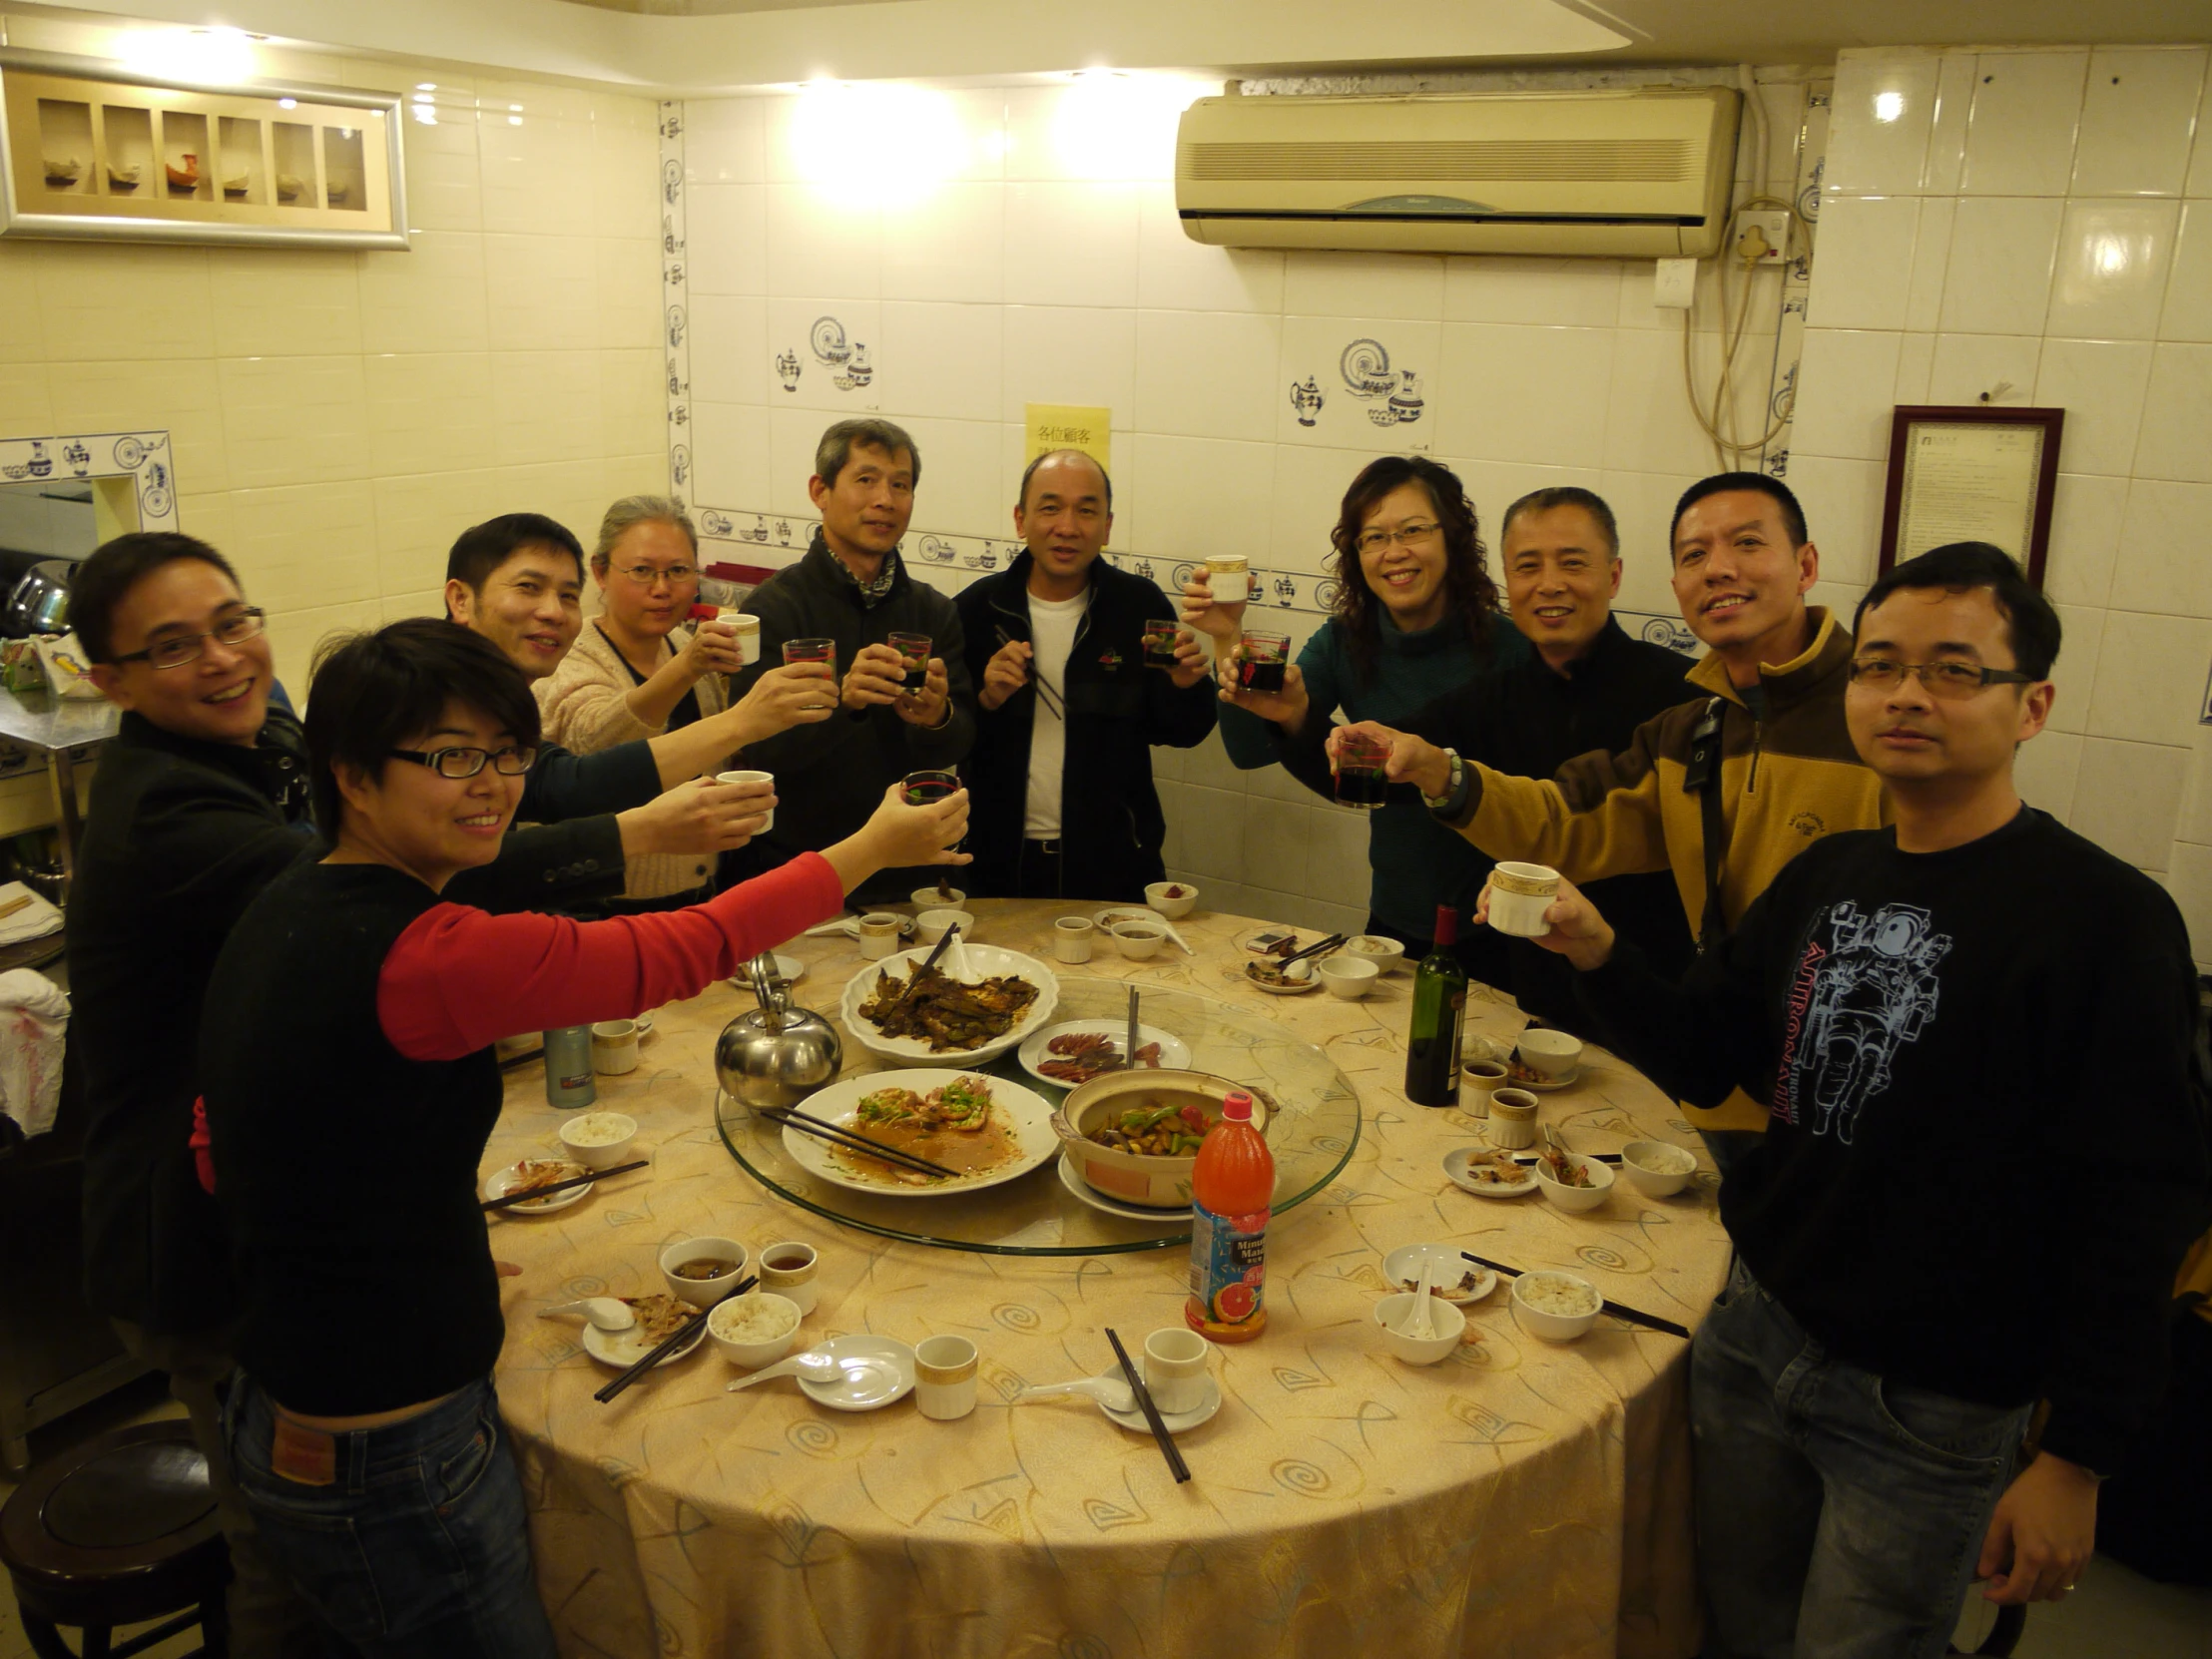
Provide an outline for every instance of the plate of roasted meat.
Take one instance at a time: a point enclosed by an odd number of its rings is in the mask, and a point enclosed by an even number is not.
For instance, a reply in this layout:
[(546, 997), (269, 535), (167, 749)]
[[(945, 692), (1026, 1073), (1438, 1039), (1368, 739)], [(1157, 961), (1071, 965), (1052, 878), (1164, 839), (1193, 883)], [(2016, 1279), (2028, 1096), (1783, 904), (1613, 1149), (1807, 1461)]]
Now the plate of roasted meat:
[[(1112, 1019), (1093, 1019), (1062, 1023), (1035, 1031), (1022, 1042), (1016, 1057), (1024, 1069), (1042, 1081), (1070, 1089), (1108, 1072), (1127, 1069), (1125, 1055), (1127, 1021)], [(1191, 1055), (1187, 1044), (1159, 1026), (1139, 1024), (1138, 1068), (1189, 1070)]]
[(928, 950), (906, 950), (864, 965), (847, 981), (839, 1013), (846, 1029), (870, 1052), (910, 1064), (973, 1067), (1002, 1055), (1049, 1022), (1058, 997), (1058, 980), (1044, 963), (1020, 952), (964, 942), (944, 954), (935, 968), (924, 968)]

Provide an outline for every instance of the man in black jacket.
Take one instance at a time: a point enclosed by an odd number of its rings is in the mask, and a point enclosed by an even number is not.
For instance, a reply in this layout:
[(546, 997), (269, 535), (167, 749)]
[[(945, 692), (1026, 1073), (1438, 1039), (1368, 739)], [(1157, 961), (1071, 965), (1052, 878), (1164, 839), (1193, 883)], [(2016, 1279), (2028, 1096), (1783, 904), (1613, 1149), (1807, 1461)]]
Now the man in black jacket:
[[(92, 678), (125, 713), (95, 775), (65, 925), (74, 999), (71, 1062), (82, 1069), (88, 1106), (84, 1177), (86, 1299), (113, 1321), (132, 1355), (169, 1374), (209, 1460), (232, 1550), (232, 1651), (245, 1657), (301, 1651), (306, 1617), (261, 1552), (228, 1474), (217, 1421), (234, 1308), (227, 1248), (212, 1199), (197, 1185), (189, 1145), (203, 995), (216, 956), (245, 906), (288, 864), (317, 850), (309, 818), (305, 750), (297, 720), (271, 702), (275, 671), (261, 612), (247, 605), (231, 567), (213, 547), (181, 534), (133, 534), (111, 540), (84, 562), (72, 584), (70, 620), (93, 665)], [(600, 866), (577, 835), (545, 830), (507, 838), (498, 861), (479, 874), (469, 901), (497, 908), (591, 900), (621, 891), (620, 853)]]
[[(1406, 729), (1440, 749), (1513, 776), (1549, 778), (1574, 757), (1595, 750), (1619, 753), (1644, 721), (1697, 695), (1685, 679), (1694, 661), (1659, 645), (1629, 637), (1610, 613), (1622, 576), (1615, 517), (1606, 501), (1589, 490), (1569, 486), (1537, 490), (1514, 501), (1502, 518), (1500, 560), (1514, 624), (1536, 649), (1536, 657), (1478, 679), (1428, 704)], [(1693, 945), (1672, 876), (1664, 871), (1594, 881), (1586, 890), (1619, 930), (1639, 944), (1661, 973), (1679, 974), (1689, 963)], [(1476, 937), (1473, 970), (1513, 993), (1523, 1011), (1562, 1028), (1589, 1034), (1589, 1022), (1574, 993), (1574, 974), (1557, 955), (1486, 928)]]
[(1176, 612), (1156, 585), (1099, 559), (1112, 526), (1112, 487), (1104, 468), (1081, 450), (1058, 450), (1035, 457), (1023, 474), (1013, 519), (1028, 548), (1005, 573), (976, 580), (957, 597), (970, 672), (980, 687), (977, 743), (963, 770), (971, 792), (970, 885), (984, 895), (1142, 900), (1145, 884), (1163, 879), (1164, 821), (1151, 773), (1150, 746), (1194, 747), (1214, 729), (1218, 709), (1205, 654), (1188, 630), (1177, 630), (1174, 667), (1147, 666), (1144, 639), (1147, 623), (1175, 618)]
[[(748, 762), (775, 775), (779, 802), (773, 827), (757, 841), (751, 857), (765, 867), (850, 835), (879, 805), (885, 788), (913, 771), (950, 771), (966, 753), (974, 737), (974, 699), (958, 617), (949, 598), (907, 573), (896, 548), (910, 521), (921, 462), (911, 436), (888, 420), (856, 419), (832, 423), (819, 443), (809, 493), (823, 520), (802, 561), (779, 572), (750, 595), (742, 608), (761, 620), (761, 660), (732, 680), (732, 704), (749, 697), (782, 665), (784, 645), (798, 639), (827, 639), (833, 645), (838, 694), (829, 718), (818, 727), (786, 732), (750, 748)], [(860, 890), (859, 902), (891, 901), (944, 873), (925, 867), (877, 872)], [(903, 659), (886, 641), (895, 632), (927, 637), (931, 643), (922, 690), (905, 691)]]

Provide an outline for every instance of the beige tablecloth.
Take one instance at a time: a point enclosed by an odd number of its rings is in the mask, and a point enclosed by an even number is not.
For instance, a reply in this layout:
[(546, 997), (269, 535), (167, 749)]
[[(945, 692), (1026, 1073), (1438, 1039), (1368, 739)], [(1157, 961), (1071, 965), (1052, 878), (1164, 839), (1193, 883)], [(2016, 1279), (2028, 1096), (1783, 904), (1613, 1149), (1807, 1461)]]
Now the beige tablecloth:
[[(1449, 1186), (1439, 1161), (1479, 1133), (1472, 1118), (1410, 1106), (1399, 1092), (1412, 975), (1400, 969), (1365, 1001), (1267, 997), (1239, 982), (1231, 940), (1253, 922), (1199, 912), (1179, 924), (1198, 952), (1131, 964), (1104, 950), (1079, 972), (1187, 988), (1276, 1017), (1325, 1050), (1359, 1090), (1363, 1135), (1339, 1180), (1272, 1228), (1266, 1336), (1215, 1356), (1224, 1409), (1181, 1442), (1196, 1478), (1178, 1487), (1149, 1436), (1123, 1432), (1080, 1397), (1010, 1405), (1023, 1384), (1097, 1374), (1112, 1364), (1104, 1326), (1131, 1338), (1182, 1318), (1184, 1251), (1064, 1259), (987, 1256), (902, 1244), (825, 1222), (768, 1192), (736, 1164), (714, 1130), (713, 1036), (750, 1001), (726, 986), (661, 1011), (637, 1072), (601, 1082), (601, 1103), (636, 1116), (655, 1168), (610, 1181), (564, 1213), (492, 1222), (494, 1255), (520, 1265), (497, 1385), (524, 1462), (539, 1583), (567, 1655), (1135, 1659), (1166, 1655), (1678, 1656), (1694, 1651), (1684, 1342), (1608, 1320), (1577, 1345), (1552, 1348), (1519, 1332), (1501, 1291), (1468, 1311), (1479, 1338), (1433, 1369), (1406, 1368), (1380, 1351), (1371, 1324), (1388, 1249), (1442, 1239), (1514, 1265), (1578, 1270), (1618, 1302), (1695, 1327), (1723, 1279), (1727, 1255), (1708, 1173), (1682, 1197), (1650, 1201), (1620, 1182), (1596, 1213), (1567, 1216), (1538, 1197), (1484, 1201)], [(706, 1347), (602, 1406), (590, 1396), (610, 1374), (579, 1351), (575, 1323), (534, 1316), (577, 1295), (657, 1292), (659, 1248), (697, 1234), (813, 1242), (822, 1252), (821, 1302), (803, 1335), (968, 1336), (982, 1352), (980, 1406), (955, 1423), (922, 1419), (909, 1399), (868, 1415), (818, 1408), (786, 1382), (728, 1395), (731, 1367)], [(1580, 1151), (1608, 1151), (1641, 1134), (1697, 1146), (1672, 1104), (1621, 1062), (1593, 1049), (1581, 1083), (1546, 1096), (1542, 1114)], [(537, 1065), (514, 1071), (486, 1169), (558, 1147)], [(843, 937), (804, 940), (798, 1000), (832, 1014), (858, 950)], [(1046, 928), (1065, 903), (977, 905), (983, 939), (1047, 956)], [(1478, 991), (1469, 1025), (1508, 1038), (1521, 1016)]]

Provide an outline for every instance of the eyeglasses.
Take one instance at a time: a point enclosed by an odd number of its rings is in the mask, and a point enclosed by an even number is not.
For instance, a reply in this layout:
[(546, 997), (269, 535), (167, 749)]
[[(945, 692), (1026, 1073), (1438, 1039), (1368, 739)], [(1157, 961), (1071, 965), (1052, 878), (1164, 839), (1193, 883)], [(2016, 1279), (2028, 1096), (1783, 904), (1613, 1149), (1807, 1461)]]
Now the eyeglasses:
[(1438, 533), (1441, 528), (1439, 522), (1405, 524), (1394, 531), (1374, 530), (1364, 533), (1357, 539), (1356, 548), (1362, 554), (1378, 553), (1392, 542), (1401, 547), (1409, 547)]
[(138, 652), (119, 654), (111, 660), (116, 664), (143, 660), (156, 670), (179, 668), (205, 655), (205, 640), (212, 638), (227, 646), (239, 645), (262, 634), (265, 627), (265, 611), (250, 607), (226, 616), (216, 627), (201, 633), (168, 637)]
[(696, 567), (682, 564), (666, 567), (656, 567), (644, 564), (618, 568), (622, 575), (640, 587), (650, 588), (664, 579), (674, 586), (686, 585), (697, 580), (701, 572)]
[(1993, 684), (2034, 684), (2039, 677), (2015, 670), (1996, 670), (1952, 660), (1910, 664), (1879, 658), (1855, 659), (1848, 668), (1851, 685), (1886, 691), (1900, 687), (1908, 674), (1914, 675), (1932, 696), (1948, 700), (1965, 699)]
[(480, 747), (451, 747), (427, 752), (395, 749), (386, 752), (393, 758), (405, 760), (430, 769), (447, 779), (464, 780), (478, 776), (488, 761), (500, 775), (518, 776), (528, 773), (539, 752), (535, 747), (509, 747), (490, 752)]

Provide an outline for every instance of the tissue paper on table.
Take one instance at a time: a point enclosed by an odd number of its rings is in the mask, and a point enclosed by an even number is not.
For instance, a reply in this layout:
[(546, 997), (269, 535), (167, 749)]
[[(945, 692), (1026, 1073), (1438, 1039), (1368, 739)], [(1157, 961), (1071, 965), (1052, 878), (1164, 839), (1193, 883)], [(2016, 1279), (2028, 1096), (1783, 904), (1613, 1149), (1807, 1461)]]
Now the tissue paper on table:
[(0, 975), (0, 1112), (13, 1120), (28, 1140), (51, 1129), (57, 1112), (70, 1003), (66, 994), (42, 974), (30, 969), (17, 969)]
[[(59, 930), (63, 924), (63, 911), (19, 881), (0, 883), (0, 947), (48, 935)], [(29, 900), (18, 908), (10, 908), (23, 899)]]

